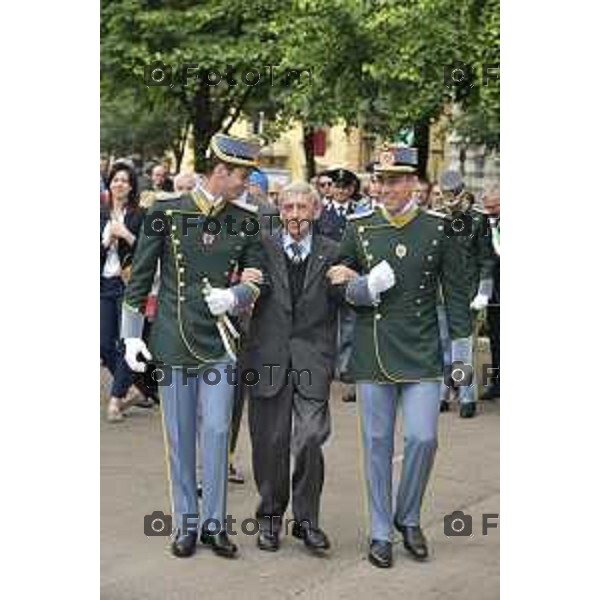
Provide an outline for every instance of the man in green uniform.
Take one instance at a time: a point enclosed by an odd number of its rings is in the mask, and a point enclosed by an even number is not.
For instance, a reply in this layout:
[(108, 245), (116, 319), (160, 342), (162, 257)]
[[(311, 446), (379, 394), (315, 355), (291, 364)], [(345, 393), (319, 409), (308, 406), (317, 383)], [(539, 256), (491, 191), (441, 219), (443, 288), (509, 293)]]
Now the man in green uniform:
[[(421, 210), (414, 199), (417, 157), (415, 149), (403, 147), (385, 148), (381, 155), (377, 170), (383, 178), (381, 206), (350, 219), (341, 248), (342, 265), (333, 266), (329, 273), (333, 283), (343, 283), (347, 302), (356, 308), (357, 318), (350, 368), (356, 381), (362, 429), (370, 514), (370, 545), (369, 560), (377, 567), (390, 567), (393, 561), (391, 539), (394, 526), (402, 533), (405, 547), (414, 558), (422, 560), (428, 557), (427, 543), (420, 528), (420, 508), (436, 453), (440, 387), (443, 369), (436, 308), (439, 286), (443, 289), (453, 347), (455, 373), (460, 370), (461, 353), (470, 348), (471, 320), (468, 283), (464, 267), (464, 254), (453, 237), (447, 236), (443, 218)], [(392, 466), (394, 454), (394, 436), (397, 408), (401, 402), (404, 419), (404, 446), (402, 476), (398, 490), (396, 506), (392, 512)], [(470, 374), (465, 366), (457, 378)]]
[[(236, 375), (232, 368), (235, 362), (237, 331), (230, 317), (249, 309), (262, 292), (262, 272), (258, 283), (231, 283), (243, 268), (262, 269), (263, 254), (255, 208), (233, 200), (241, 194), (250, 168), (255, 165), (260, 146), (250, 141), (218, 134), (211, 139), (208, 171), (198, 192), (160, 195), (147, 214), (134, 259), (131, 279), (125, 295), (122, 335), (125, 340), (127, 362), (133, 370), (143, 371), (147, 365), (139, 360), (139, 355), (160, 365), (155, 371), (160, 387), (172, 506), (175, 529), (171, 550), (178, 557), (189, 556), (195, 551), (199, 528), (201, 541), (219, 555), (231, 558), (238, 551), (225, 532), (228, 452), (228, 441)], [(143, 304), (152, 285), (157, 266), (161, 266), (157, 313), (153, 326), (148, 350), (141, 338), (143, 322)], [(202, 413), (203, 496), (202, 521), (198, 523), (196, 472), (196, 435), (198, 402)]]

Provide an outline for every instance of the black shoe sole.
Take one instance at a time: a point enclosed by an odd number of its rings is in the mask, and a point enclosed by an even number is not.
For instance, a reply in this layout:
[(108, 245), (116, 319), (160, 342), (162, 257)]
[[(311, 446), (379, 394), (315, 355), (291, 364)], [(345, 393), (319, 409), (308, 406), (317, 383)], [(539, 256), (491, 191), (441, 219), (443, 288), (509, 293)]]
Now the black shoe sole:
[(380, 561), (372, 556), (373, 555), (369, 554), (368, 557), (369, 562), (373, 565), (378, 568), (391, 568), (393, 564), (393, 562), (392, 561), (388, 562), (384, 562)]

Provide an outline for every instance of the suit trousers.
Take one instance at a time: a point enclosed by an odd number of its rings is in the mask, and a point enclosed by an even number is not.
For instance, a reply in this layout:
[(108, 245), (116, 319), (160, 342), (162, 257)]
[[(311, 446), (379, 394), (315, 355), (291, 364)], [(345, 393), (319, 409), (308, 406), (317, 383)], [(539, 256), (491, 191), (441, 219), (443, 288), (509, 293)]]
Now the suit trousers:
[(500, 381), (500, 309), (500, 305), (491, 305), (487, 307), (487, 322), (489, 331), (490, 347), (492, 362), (492, 367), (497, 370), (492, 378), (492, 383), (499, 385)]
[(251, 396), (249, 404), (249, 422), (252, 445), (252, 457), (254, 476), (260, 499), (256, 514), (260, 527), (266, 530), (278, 531), (289, 502), (290, 492), (290, 453), (294, 458), (294, 470), (291, 483), (293, 518), (299, 522), (308, 522), (311, 527), (318, 527), (320, 498), (324, 480), (324, 462), (322, 446), (330, 435), (330, 414), (328, 401), (312, 399), (301, 396), (291, 381), (276, 396), (268, 398)]
[[(392, 541), (393, 519), (400, 525), (419, 526), (421, 505), (436, 454), (439, 410), (439, 382), (424, 381), (415, 383), (384, 384), (374, 383), (357, 383), (357, 397), (360, 413), (370, 517), (370, 539)], [(396, 415), (399, 402), (401, 402), (404, 421), (404, 448), (401, 479), (397, 492), (395, 518), (392, 507), (392, 482)]]
[(235, 386), (228, 384), (226, 370), (228, 362), (214, 364), (193, 372), (185, 372), (180, 368), (171, 368), (172, 378), (169, 386), (160, 387), (165, 442), (168, 459), (168, 470), (171, 498), (171, 508), (175, 526), (181, 530), (197, 529), (198, 508), (196, 466), (197, 415), (199, 402), (202, 415), (202, 449), (203, 477), (202, 522), (212, 533), (225, 529), (229, 431)]
[(111, 396), (122, 399), (126, 395), (132, 383), (132, 373), (125, 361), (123, 352), (118, 343), (120, 338), (121, 309), (124, 291), (124, 283), (120, 277), (100, 277), (100, 352), (101, 360), (113, 377)]

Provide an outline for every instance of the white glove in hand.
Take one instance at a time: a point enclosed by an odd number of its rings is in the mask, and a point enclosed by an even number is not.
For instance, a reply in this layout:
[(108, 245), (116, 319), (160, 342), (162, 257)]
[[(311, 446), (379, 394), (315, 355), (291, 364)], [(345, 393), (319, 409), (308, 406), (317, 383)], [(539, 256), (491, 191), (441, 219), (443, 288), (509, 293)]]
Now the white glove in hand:
[(139, 361), (137, 357), (140, 352), (146, 359), (151, 361), (152, 357), (144, 341), (139, 338), (124, 338), (125, 348), (125, 360), (131, 370), (135, 372), (144, 372), (146, 369), (146, 363)]
[(368, 276), (368, 288), (370, 293), (373, 298), (378, 299), (381, 293), (391, 288), (395, 285), (396, 281), (394, 272), (388, 262), (384, 260), (379, 263), (372, 268)]
[(204, 297), (211, 313), (215, 316), (220, 316), (233, 309), (235, 302), (235, 295), (231, 289), (214, 288)]
[(470, 306), (472, 310), (479, 311), (487, 307), (489, 299), (486, 295), (479, 293), (472, 301)]

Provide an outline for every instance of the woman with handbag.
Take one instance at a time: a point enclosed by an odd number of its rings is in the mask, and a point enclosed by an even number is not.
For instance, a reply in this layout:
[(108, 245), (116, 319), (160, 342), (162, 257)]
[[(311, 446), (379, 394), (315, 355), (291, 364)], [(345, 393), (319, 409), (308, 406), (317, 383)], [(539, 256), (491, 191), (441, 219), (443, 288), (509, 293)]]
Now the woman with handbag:
[(100, 352), (102, 361), (113, 376), (112, 389), (107, 411), (107, 419), (112, 422), (123, 420), (123, 412), (129, 403), (127, 398), (132, 382), (132, 374), (125, 361), (120, 344), (120, 332), (121, 308), (126, 281), (132, 260), (138, 234), (143, 218), (137, 202), (137, 176), (133, 168), (126, 163), (118, 162), (112, 167), (108, 180), (108, 203), (100, 207), (100, 312), (101, 316), (100, 329)]

